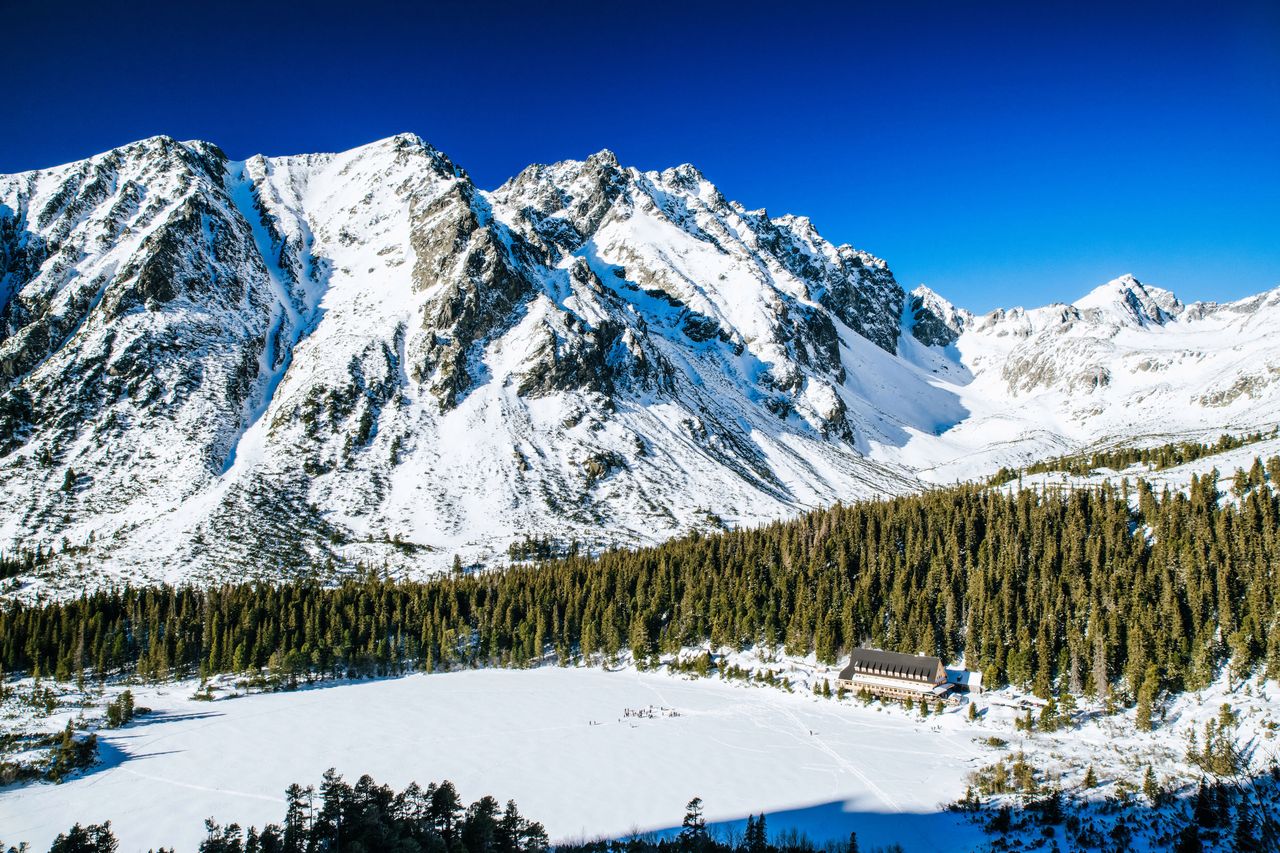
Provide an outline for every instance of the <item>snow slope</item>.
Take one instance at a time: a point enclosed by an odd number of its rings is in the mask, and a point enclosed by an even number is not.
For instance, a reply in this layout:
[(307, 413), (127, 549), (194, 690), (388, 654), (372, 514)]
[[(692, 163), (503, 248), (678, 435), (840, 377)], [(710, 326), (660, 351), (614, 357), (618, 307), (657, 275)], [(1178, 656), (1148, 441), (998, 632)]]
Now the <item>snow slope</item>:
[[(1003, 465), (1015, 466), (1091, 447), (1159, 444), (1173, 441), (1214, 439), (1222, 433), (1271, 429), (1280, 418), (1280, 289), (1228, 304), (1198, 303), (1185, 307), (1172, 294), (1125, 276), (1100, 286), (1075, 303), (1032, 309), (998, 310), (980, 318), (958, 310), (930, 292), (922, 291), (935, 346), (904, 348), (904, 357), (937, 373), (930, 383), (953, 393), (965, 415), (938, 435), (914, 432), (905, 443), (879, 447), (872, 456), (913, 466), (927, 480), (946, 482), (982, 476)], [(938, 317), (947, 317), (949, 335), (937, 336)]]
[(487, 193), (444, 154), (413, 135), (400, 135), (343, 153), (231, 160), (213, 144), (155, 137), (70, 165), (0, 178), (0, 549), (70, 546), (40, 579), (28, 579), (21, 594), (65, 593), (108, 580), (267, 578), (366, 563), (417, 574), (442, 569), (458, 554), (466, 563), (502, 563), (507, 546), (531, 537), (598, 546), (647, 544), (696, 529), (760, 523), (839, 500), (905, 492), (1093, 445), (1192, 438), (1275, 423), (1280, 415), (1280, 289), (1232, 304), (1185, 304), (1126, 275), (1069, 304), (972, 315), (924, 287), (905, 294), (882, 259), (824, 240), (807, 218), (745, 210), (689, 165), (652, 173), (622, 166), (611, 152), (529, 169)]

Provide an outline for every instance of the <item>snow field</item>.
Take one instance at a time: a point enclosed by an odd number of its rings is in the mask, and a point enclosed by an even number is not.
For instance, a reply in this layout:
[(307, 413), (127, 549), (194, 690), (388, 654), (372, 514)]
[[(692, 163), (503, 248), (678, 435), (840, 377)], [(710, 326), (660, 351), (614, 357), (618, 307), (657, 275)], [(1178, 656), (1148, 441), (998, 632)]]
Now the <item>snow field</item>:
[[(900, 842), (907, 850), (974, 849), (985, 843), (980, 823), (942, 809), (962, 795), (972, 772), (1021, 753), (1035, 767), (1038, 782), (1065, 792), (1067, 808), (1105, 826), (1131, 811), (1138, 825), (1178, 822), (1178, 810), (1155, 819), (1141, 796), (1119, 811), (1106, 803), (1138, 788), (1149, 764), (1162, 788), (1183, 799), (1192, 793), (1203, 771), (1186, 763), (1186, 739), (1229, 704), (1238, 719), (1236, 740), (1248, 757), (1248, 774), (1266, 773), (1280, 758), (1280, 685), (1258, 679), (1242, 681), (1223, 674), (1211, 687), (1157, 702), (1154, 732), (1137, 732), (1132, 708), (1106, 717), (1098, 702), (1080, 699), (1074, 725), (1052, 733), (1016, 731), (1015, 722), (1034, 701), (1010, 687), (977, 697), (980, 719), (969, 723), (964, 705), (927, 718), (898, 706), (814, 697), (823, 680), (833, 685), (837, 667), (749, 650), (718, 657), (717, 666), (773, 674), (779, 686), (636, 670), (625, 661), (613, 669), (482, 670), (313, 686), (298, 691), (195, 701), (195, 681), (133, 688), (137, 704), (155, 710), (122, 730), (101, 730), (100, 765), (60, 786), (41, 784), (0, 790), (0, 837), (7, 845), (26, 839), (39, 851), (74, 822), (111, 820), (126, 852), (165, 844), (193, 850), (203, 836), (203, 818), (257, 825), (281, 819), (283, 790), (291, 781), (314, 785), (330, 765), (352, 781), (364, 773), (395, 787), (450, 778), (468, 802), (486, 794), (513, 799), (559, 841), (662, 831), (677, 826), (686, 800), (701, 795), (709, 818), (722, 833), (740, 832), (746, 814), (766, 812), (771, 833), (797, 829), (820, 841), (857, 832), (864, 849)], [(11, 701), (4, 709), (4, 728), (59, 730), (73, 713), (95, 720), (95, 708), (78, 711), (83, 697), (100, 706), (125, 688), (117, 683), (102, 696), (82, 697), (64, 685), (58, 713), (36, 721)], [(1134, 849), (1159, 849), (1158, 837), (1138, 834)], [(1022, 806), (1020, 795), (1004, 795), (988, 805)], [(1089, 766), (1099, 781), (1093, 790), (1080, 785)], [(220, 696), (234, 689), (233, 677), (216, 680)]]
[(192, 850), (203, 837), (203, 819), (258, 825), (283, 818), (283, 789), (293, 781), (314, 785), (331, 765), (352, 781), (364, 773), (395, 787), (450, 778), (468, 802), (486, 794), (515, 799), (524, 813), (544, 822), (555, 841), (621, 835), (678, 826), (687, 799), (702, 796), (711, 821), (733, 821), (767, 811), (771, 832), (797, 827), (817, 838), (845, 838), (851, 830), (868, 844), (902, 843), (908, 850), (933, 850), (978, 831), (938, 807), (963, 794), (965, 776), (980, 761), (973, 730), (954, 712), (924, 723), (903, 713), (711, 679), (696, 680), (624, 670), (542, 668), (531, 670), (481, 670), (355, 683), (212, 702), (193, 701), (191, 682), (137, 690), (137, 702), (155, 711), (124, 729), (99, 731), (104, 765), (61, 785), (31, 785), (0, 792), (0, 836), (7, 845), (27, 840), (39, 851), (73, 823), (111, 820), (124, 852), (171, 845)]

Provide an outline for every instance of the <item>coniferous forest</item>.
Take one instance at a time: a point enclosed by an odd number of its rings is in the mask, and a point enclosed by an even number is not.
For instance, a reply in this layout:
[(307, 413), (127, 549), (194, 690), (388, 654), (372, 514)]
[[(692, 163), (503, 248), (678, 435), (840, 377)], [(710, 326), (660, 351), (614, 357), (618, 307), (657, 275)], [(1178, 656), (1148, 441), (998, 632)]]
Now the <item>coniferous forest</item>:
[(1266, 433), (1259, 431), (1242, 435), (1223, 434), (1214, 443), (1182, 442), (1142, 448), (1125, 447), (1059, 457), (1038, 462), (1021, 469), (1000, 468), (989, 480), (995, 484), (1011, 482), (1023, 474), (1062, 472), (1078, 476), (1087, 476), (1101, 469), (1123, 470), (1138, 464), (1162, 470), (1192, 462), (1207, 457), (1280, 436), (1280, 427)]
[(1235, 500), (1221, 502), (1216, 474), (1194, 479), (1189, 492), (1154, 492), (1143, 483), (1065, 492), (954, 487), (888, 500), (838, 506), (756, 529), (688, 537), (653, 548), (565, 558), (493, 572), (459, 573), (426, 582), (394, 581), (369, 572), (334, 586), (302, 579), (280, 585), (122, 589), (51, 604), (8, 603), (0, 613), (0, 663), (9, 673), (105, 677), (127, 670), (145, 678), (271, 670), (285, 680), (489, 665), (524, 666), (634, 651), (640, 660), (709, 642), (718, 646), (778, 645), (831, 662), (858, 644), (957, 659), (984, 671), (987, 685), (1018, 684), (1046, 696), (1056, 692), (1102, 695), (1199, 688), (1228, 662), (1240, 675), (1262, 665), (1272, 677), (1280, 676), (1280, 530), (1280, 458), (1271, 458), (1237, 480)]

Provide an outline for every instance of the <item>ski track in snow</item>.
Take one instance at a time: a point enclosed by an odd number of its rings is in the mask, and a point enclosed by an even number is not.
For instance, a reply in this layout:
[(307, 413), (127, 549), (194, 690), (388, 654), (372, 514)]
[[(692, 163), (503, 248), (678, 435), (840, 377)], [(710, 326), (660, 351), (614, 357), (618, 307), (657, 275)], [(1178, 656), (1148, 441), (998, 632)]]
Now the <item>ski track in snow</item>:
[[(810, 738), (814, 745), (832, 758), (837, 765), (854, 775), (887, 806), (894, 811), (899, 812), (904, 810), (897, 800), (889, 795), (866, 774), (853, 763), (842, 756), (823, 741), (821, 736), (806, 729), (810, 734)], [(794, 725), (797, 730), (805, 728), (797, 716), (784, 706), (781, 711)], [(799, 740), (803, 740), (799, 735), (792, 733)]]
[(170, 786), (223, 795), (235, 796), (265, 801), (278, 804), (286, 804), (287, 800), (282, 798), (241, 791), (223, 787), (209, 787), (147, 774), (128, 768), (118, 768), (123, 772), (140, 778)]

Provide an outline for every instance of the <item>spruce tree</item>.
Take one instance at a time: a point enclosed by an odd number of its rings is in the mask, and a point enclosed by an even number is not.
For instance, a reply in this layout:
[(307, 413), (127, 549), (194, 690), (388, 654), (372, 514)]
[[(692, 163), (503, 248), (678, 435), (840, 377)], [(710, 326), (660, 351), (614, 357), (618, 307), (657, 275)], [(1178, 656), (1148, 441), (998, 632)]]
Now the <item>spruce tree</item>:
[(1085, 775), (1082, 781), (1082, 787), (1086, 789), (1092, 789), (1097, 787), (1098, 783), (1098, 779), (1093, 768), (1092, 764), (1087, 766)]
[(700, 797), (694, 797), (687, 804), (679, 839), (683, 849), (693, 851), (701, 850), (705, 845), (708, 837), (703, 810), (703, 803)]
[(1151, 765), (1147, 765), (1144, 775), (1142, 785), (1142, 792), (1152, 806), (1159, 805), (1162, 798), (1160, 788)]
[(1257, 822), (1254, 817), (1253, 809), (1247, 801), (1242, 800), (1238, 804), (1236, 822), (1233, 838), (1233, 850), (1239, 853), (1261, 853), (1264, 849), (1263, 845), (1257, 835)]
[(114, 853), (118, 848), (118, 842), (110, 828), (110, 820), (101, 824), (91, 824), (83, 827), (77, 822), (66, 834), (59, 834), (51, 845), (49, 853)]
[(1152, 708), (1158, 687), (1158, 672), (1154, 666), (1148, 666), (1146, 672), (1138, 692), (1135, 719), (1138, 730), (1147, 732), (1152, 730)]

